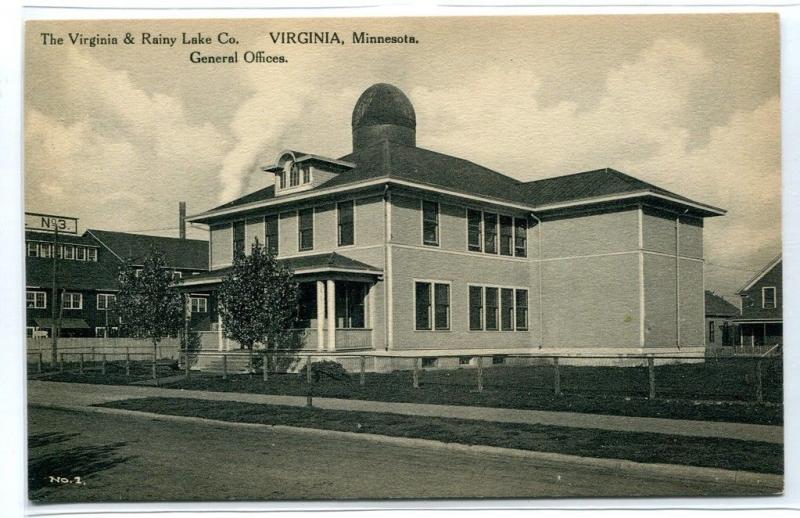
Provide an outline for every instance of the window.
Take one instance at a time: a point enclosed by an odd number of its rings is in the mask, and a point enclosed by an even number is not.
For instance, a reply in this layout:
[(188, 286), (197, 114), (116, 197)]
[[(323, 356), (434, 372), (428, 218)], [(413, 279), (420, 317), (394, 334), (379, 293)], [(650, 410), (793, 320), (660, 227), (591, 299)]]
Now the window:
[(172, 274), (172, 278), (173, 280), (178, 279), (182, 279), (182, 272), (180, 271), (173, 271)]
[(500, 254), (502, 255), (511, 256), (513, 252), (512, 250), (513, 244), (513, 218), (509, 216), (500, 216)]
[(79, 247), (75, 247), (75, 259), (79, 261), (85, 261), (86, 259), (86, 249), (87, 248), (78, 246)]
[(450, 330), (450, 285), (445, 283), (419, 282), (415, 282), (415, 330)]
[(478, 286), (469, 286), (469, 330), (483, 330), (483, 288)]
[(518, 257), (527, 257), (527, 220), (522, 218), (515, 218), (514, 223), (514, 255)]
[(193, 313), (207, 313), (207, 304), (208, 302), (206, 297), (190, 297), (191, 311)]
[(245, 225), (244, 221), (238, 221), (233, 223), (233, 253), (235, 258), (238, 254), (245, 254)]
[(63, 257), (64, 246), (63, 245), (59, 245), (56, 250), (56, 255), (58, 259), (62, 259)]
[(44, 258), (48, 258), (52, 257), (52, 244), (47, 244), (43, 243), (39, 245), (39, 253), (40, 257)]
[(313, 207), (308, 209), (300, 210), (298, 214), (299, 242), (299, 250), (301, 251), (312, 250), (314, 245), (313, 222), (314, 224), (314, 211)]
[(473, 357), (467, 356), (460, 356), (459, 359), (459, 365), (469, 365), (472, 358)]
[(434, 299), (435, 303), (434, 320), (434, 326), (436, 330), (448, 330), (450, 327), (450, 286), (447, 284), (437, 284), (434, 285)]
[(305, 166), (302, 168), (303, 178), (303, 184), (306, 184), (311, 182), (311, 171), (309, 166)]
[(354, 282), (346, 282), (337, 282), (336, 291), (336, 313), (337, 327), (344, 328), (354, 328), (361, 329), (365, 328), (365, 306), (364, 301), (366, 292), (364, 283)]
[(496, 356), (492, 356), (492, 364), (495, 365), (501, 365), (506, 363), (506, 357), (501, 355), (494, 355)]
[(116, 303), (116, 295), (112, 294), (107, 294), (99, 293), (97, 296), (97, 303), (96, 305), (98, 310), (108, 310), (113, 308)]
[(348, 246), (354, 244), (354, 201), (349, 201), (345, 202), (337, 203), (338, 221), (338, 246)]
[(27, 256), (32, 257), (38, 257), (39, 255), (39, 248), (38, 243), (31, 242), (27, 242)]
[(279, 251), (279, 232), (278, 227), (279, 216), (277, 214), (265, 217), (265, 248), (277, 256)]
[[(118, 336), (118, 327), (113, 327), (107, 328), (103, 326), (99, 327), (95, 327), (95, 337), (99, 338), (110, 337), (114, 337)], [(106, 334), (106, 330), (109, 332)]]
[(468, 247), (468, 251), (475, 251), (479, 252), (482, 251), (481, 236), (482, 216), (482, 212), (476, 210), (468, 209), (467, 214), (467, 225)]
[(82, 309), (82, 293), (63, 293), (63, 308), (77, 310)]
[(762, 287), (762, 308), (767, 309), (772, 309), (776, 308), (776, 287)]
[(64, 259), (71, 260), (75, 258), (75, 247), (71, 245), (64, 245)]
[(524, 289), (517, 289), (515, 292), (516, 326), (516, 330), (528, 330), (528, 290)]
[(93, 248), (89, 248), (87, 251), (87, 260), (92, 262), (96, 262), (97, 260), (97, 249)]
[(436, 368), (438, 364), (438, 358), (432, 357), (423, 357), (421, 363), (421, 367), (424, 368)]
[(493, 254), (497, 253), (497, 214), (484, 213), (484, 252)]
[(29, 338), (33, 338), (36, 330), (36, 327), (26, 327), (26, 337)]
[(509, 288), (503, 288), (501, 291), (501, 310), (502, 314), (501, 319), (501, 328), (503, 331), (514, 330), (514, 290)]
[(431, 283), (416, 282), (415, 285), (415, 328), (418, 330), (430, 330), (431, 328), (430, 316), (431, 308)]
[(297, 164), (292, 163), (290, 167), (290, 187), (294, 187), (299, 185), (299, 181), (300, 175), (299, 168)]
[(281, 189), (285, 189), (286, 187), (286, 175), (285, 171), (281, 171), (283, 172), (278, 173), (279, 187)]
[(498, 288), (485, 288), (486, 326), (486, 330), (491, 330), (495, 331), (498, 330), (498, 315), (499, 311)]
[(28, 308), (43, 309), (47, 307), (47, 296), (46, 292), (40, 291), (26, 291), (26, 307)]
[(709, 343), (714, 343), (715, 341), (715, 322), (713, 321), (709, 321), (708, 326), (708, 339)]
[(439, 207), (438, 203), (423, 200), (422, 204), (423, 220), (423, 244), (434, 246), (439, 246)]

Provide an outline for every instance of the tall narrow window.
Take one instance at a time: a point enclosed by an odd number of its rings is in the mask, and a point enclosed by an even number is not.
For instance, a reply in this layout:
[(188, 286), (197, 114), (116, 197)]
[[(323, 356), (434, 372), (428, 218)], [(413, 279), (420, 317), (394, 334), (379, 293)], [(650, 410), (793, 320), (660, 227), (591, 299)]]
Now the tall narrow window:
[(72, 245), (65, 245), (64, 248), (64, 259), (71, 260), (75, 258), (75, 247)]
[(522, 289), (517, 289), (515, 292), (516, 301), (515, 299), (516, 319), (516, 330), (528, 330), (528, 290)]
[(84, 247), (75, 247), (76, 253), (76, 260), (81, 261), (85, 261), (86, 259), (86, 248)]
[(486, 324), (486, 330), (498, 330), (499, 303), (498, 296), (498, 289), (487, 287), (485, 290)]
[(302, 169), (303, 184), (305, 184), (310, 183), (311, 179), (311, 171), (310, 167), (306, 165)]
[(244, 221), (238, 221), (233, 223), (233, 251), (234, 257), (240, 254), (245, 254), (245, 225)]
[(278, 175), (279, 181), (279, 185), (280, 189), (282, 189), (286, 188), (286, 173), (285, 171), (281, 171)]
[(415, 285), (415, 329), (420, 330), (431, 330), (431, 283), (417, 282)]
[(767, 309), (772, 309), (776, 308), (776, 287), (762, 287), (762, 308)]
[(312, 250), (314, 246), (314, 236), (313, 219), (314, 211), (312, 207), (308, 209), (300, 210), (298, 213), (299, 241), (299, 250), (302, 251)]
[(32, 242), (28, 242), (27, 245), (27, 255), (30, 257), (38, 257), (39, 255), (39, 247), (38, 243)]
[(87, 260), (92, 262), (96, 262), (97, 260), (97, 249), (93, 248), (88, 248), (87, 251)]
[(527, 220), (523, 218), (516, 218), (514, 225), (514, 255), (518, 257), (527, 257)]
[(338, 245), (343, 246), (354, 245), (354, 201), (346, 201), (337, 204), (338, 218)]
[(427, 245), (438, 246), (439, 244), (439, 206), (437, 202), (424, 201), (422, 202), (423, 222), (423, 244)]
[(469, 330), (483, 330), (483, 291), (482, 287), (476, 286), (469, 286)]
[(501, 310), (502, 314), (501, 321), (501, 329), (504, 331), (513, 330), (514, 326), (514, 290), (512, 289), (503, 288), (501, 291)]
[(484, 252), (493, 254), (497, 253), (497, 214), (484, 213)]
[(709, 321), (708, 326), (708, 339), (709, 343), (714, 343), (715, 341), (715, 322), (713, 321)]
[(442, 284), (436, 283), (434, 286), (434, 303), (435, 307), (434, 316), (434, 325), (436, 330), (448, 330), (450, 327), (450, 286), (447, 284)]
[(467, 224), (468, 246), (468, 250), (480, 252), (482, 250), (481, 241), (482, 211), (470, 210), (467, 211)]
[(513, 218), (509, 216), (500, 216), (500, 254), (508, 256), (512, 255), (513, 241)]
[(279, 217), (276, 213), (275, 215), (270, 215), (265, 217), (265, 248), (277, 256), (279, 252), (279, 232), (278, 227)]
[(293, 163), (290, 168), (290, 187), (294, 187), (299, 185), (300, 174), (299, 167)]

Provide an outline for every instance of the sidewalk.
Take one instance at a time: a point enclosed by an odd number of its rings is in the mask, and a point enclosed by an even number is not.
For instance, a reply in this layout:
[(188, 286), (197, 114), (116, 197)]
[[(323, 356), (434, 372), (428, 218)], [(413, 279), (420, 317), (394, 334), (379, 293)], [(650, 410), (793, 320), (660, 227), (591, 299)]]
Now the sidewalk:
[[(684, 436), (721, 438), (783, 444), (783, 427), (737, 423), (683, 420), (545, 411), (407, 403), (402, 403), (324, 398), (314, 398), (313, 403), (316, 408), (479, 420), (498, 422), (533, 424), (633, 432), (644, 432)], [(185, 390), (154, 387), (84, 384), (38, 381), (28, 381), (28, 404), (66, 406), (85, 406), (125, 399), (151, 397), (165, 397), (198, 399), (292, 406), (306, 406), (305, 396), (290, 396)]]

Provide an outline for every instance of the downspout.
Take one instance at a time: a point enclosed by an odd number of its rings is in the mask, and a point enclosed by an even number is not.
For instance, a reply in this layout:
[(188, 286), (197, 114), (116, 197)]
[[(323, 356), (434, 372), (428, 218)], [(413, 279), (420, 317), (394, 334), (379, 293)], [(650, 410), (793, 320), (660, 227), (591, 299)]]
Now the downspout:
[(542, 268), (543, 270), (542, 255), (542, 220), (531, 211), (530, 216), (537, 221), (537, 227), (538, 263), (537, 267), (538, 277), (538, 298), (539, 302), (538, 306), (539, 322), (539, 349), (543, 349), (543, 286), (542, 288), (543, 277)]
[(392, 322), (393, 318), (392, 297), (392, 267), (390, 241), (391, 239), (391, 198), (388, 183), (384, 188), (383, 198), (384, 216), (384, 277), (385, 281), (384, 296), (384, 310), (385, 316), (384, 320), (385, 332), (385, 350), (392, 350), (393, 342), (393, 327)]

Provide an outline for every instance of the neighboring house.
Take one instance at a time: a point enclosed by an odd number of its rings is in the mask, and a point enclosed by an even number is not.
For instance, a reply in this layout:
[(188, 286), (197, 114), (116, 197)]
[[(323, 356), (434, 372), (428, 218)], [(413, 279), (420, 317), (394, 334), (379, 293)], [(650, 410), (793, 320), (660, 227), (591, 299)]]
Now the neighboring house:
[(742, 301), (742, 307), (741, 316), (733, 321), (739, 326), (740, 346), (757, 346), (783, 344), (782, 309), (782, 258), (779, 256), (769, 263), (738, 292)]
[(366, 89), (357, 102), (352, 115), (353, 151), (337, 159), (298, 151), (283, 151), (265, 172), (274, 175), (274, 184), (188, 219), (210, 227), (210, 271), (181, 281), (186, 290), (214, 290), (229, 270), (235, 253), (246, 253), (256, 237), (292, 268), (300, 285), (299, 329), (306, 348), (331, 352), (358, 349), (459, 354), (499, 354), (517, 351), (673, 352), (704, 348), (703, 219), (724, 214), (723, 210), (688, 199), (609, 168), (525, 183), (471, 162), (416, 146), (416, 115), (409, 99), (395, 86), (379, 84)]
[[(169, 268), (173, 270), (176, 277), (208, 270), (208, 241), (149, 236), (98, 230), (88, 230), (81, 235), (59, 235), (56, 250), (57, 261), (53, 260), (54, 233), (26, 231), (26, 328), (28, 337), (49, 337), (52, 331), (54, 314), (52, 305), (53, 269), (55, 262), (58, 296), (63, 298), (63, 311), (55, 311), (55, 319), (61, 318), (60, 335), (66, 337), (85, 336), (114, 336), (118, 333), (119, 320), (114, 310), (116, 295), (119, 289), (118, 278), (120, 267), (128, 260), (135, 266), (141, 266), (144, 258), (152, 245), (163, 252)], [(207, 320), (207, 302), (195, 303), (191, 306), (205, 311), (192, 314), (193, 324)]]
[(736, 335), (733, 319), (740, 316), (740, 310), (735, 306), (720, 296), (706, 289), (705, 294), (706, 336), (706, 344), (708, 347), (729, 346), (736, 345), (735, 341)]

